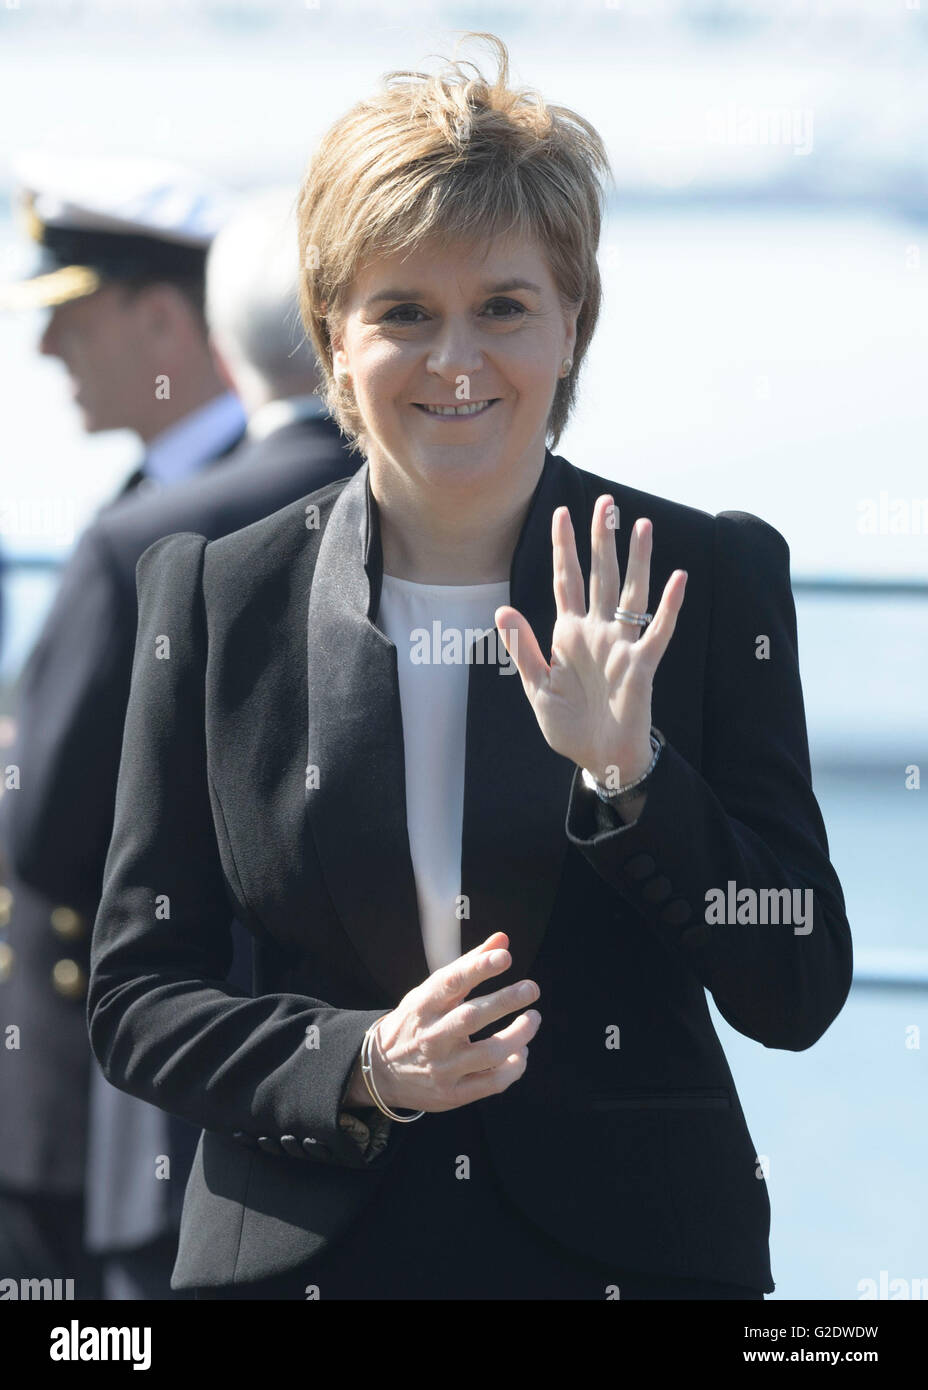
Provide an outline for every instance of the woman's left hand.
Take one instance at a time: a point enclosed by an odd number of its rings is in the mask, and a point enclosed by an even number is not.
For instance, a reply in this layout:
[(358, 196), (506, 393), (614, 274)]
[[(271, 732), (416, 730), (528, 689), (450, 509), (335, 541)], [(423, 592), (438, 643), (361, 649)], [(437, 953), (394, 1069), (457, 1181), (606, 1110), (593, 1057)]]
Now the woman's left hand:
[[(590, 608), (586, 612), (584, 585), (568, 508), (558, 507), (552, 518), (554, 588), (557, 610), (549, 665), (526, 618), (511, 606), (497, 608), (494, 619), (507, 651), (519, 670), (525, 691), (548, 745), (609, 786), (625, 785), (646, 773), (651, 760), (651, 697), (654, 674), (672, 636), (684, 596), (686, 572), (676, 569), (668, 580), (652, 622), (646, 629), (614, 618), (616, 607), (644, 614), (649, 592), (652, 527), (649, 519), (637, 520), (630, 541), (628, 572), (620, 594), (620, 576), (615, 539), (613, 498), (601, 495), (594, 506), (591, 536)], [(513, 629), (517, 633), (514, 652), (508, 635)]]

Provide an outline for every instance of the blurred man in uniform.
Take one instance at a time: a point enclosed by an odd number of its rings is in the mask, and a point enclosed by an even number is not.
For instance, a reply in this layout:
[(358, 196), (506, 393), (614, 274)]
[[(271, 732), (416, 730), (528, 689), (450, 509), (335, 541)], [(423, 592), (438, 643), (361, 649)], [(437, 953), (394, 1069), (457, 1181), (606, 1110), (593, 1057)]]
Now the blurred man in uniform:
[[(249, 413), (247, 441), (223, 467), (154, 497), (129, 497), (95, 522), (97, 544), (108, 556), (108, 583), (135, 612), (135, 564), (146, 548), (163, 535), (189, 530), (212, 538), (242, 527), (352, 472), (362, 460), (348, 456), (338, 429), (316, 392), (318, 381), (312, 352), (303, 339), (297, 308), (297, 241), (291, 193), (263, 195), (226, 225), (213, 244), (208, 267), (208, 308), (215, 360), (226, 381), (235, 385)], [(86, 1198), (87, 1243), (104, 1261), (104, 1296), (116, 1298), (168, 1297), (184, 1187), (198, 1133), (182, 1122), (110, 1087), (93, 1064)], [(113, 658), (120, 703), (117, 754), (129, 688), (135, 627), (131, 641), (120, 640)], [(247, 934), (238, 928), (235, 962), (228, 980), (245, 994), (250, 987), (248, 952), (240, 950)], [(158, 1177), (160, 1157), (171, 1156), (170, 1179)], [(95, 860), (99, 882), (107, 849), (104, 843)], [(116, 774), (109, 787), (111, 824)], [(168, 1149), (164, 1134), (169, 1122), (173, 1146)]]
[[(121, 646), (134, 638), (135, 607), (113, 589), (99, 529), (89, 527), (64, 570), (55, 601), (19, 684), (17, 744), (3, 754), (19, 779), (0, 800), (0, 875), (3, 887), (0, 932), (0, 1025), (17, 1028), (0, 1051), (0, 1276), (75, 1278), (77, 1297), (95, 1296), (98, 1264), (83, 1251), (83, 1198), (90, 1057), (84, 1013), (89, 944), (112, 819), (123, 701)], [(204, 312), (205, 256), (230, 204), (196, 177), (161, 161), (57, 159), (33, 154), (18, 160), (19, 210), (37, 254), (30, 276), (0, 288), (0, 307), (51, 309), (39, 349), (63, 361), (87, 432), (125, 428), (139, 435), (145, 453), (116, 499), (169, 489), (230, 453), (244, 436), (244, 410), (219, 373), (210, 350)]]

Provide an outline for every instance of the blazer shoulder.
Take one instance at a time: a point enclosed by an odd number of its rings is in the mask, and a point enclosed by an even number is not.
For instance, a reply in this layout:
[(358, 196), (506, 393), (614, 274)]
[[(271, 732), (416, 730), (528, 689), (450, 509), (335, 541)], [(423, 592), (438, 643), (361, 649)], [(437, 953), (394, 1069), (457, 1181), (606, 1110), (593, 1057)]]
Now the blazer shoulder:
[(241, 528), (204, 543), (203, 593), (207, 611), (224, 623), (233, 624), (248, 611), (261, 612), (265, 617), (289, 611), (300, 592), (308, 595), (321, 540), (336, 501), (351, 478), (341, 478)]
[[(267, 560), (284, 563), (293, 551), (304, 547), (308, 536), (321, 535), (335, 502), (351, 478), (342, 478), (287, 504), (276, 511), (226, 535), (207, 542), (206, 561), (217, 572), (228, 566), (238, 569), (241, 565), (265, 559), (260, 568), (265, 569)], [(318, 509), (318, 517), (309, 515), (310, 505)]]
[(136, 566), (136, 584), (140, 599), (153, 585), (169, 591), (182, 587), (190, 571), (195, 568), (198, 574), (202, 564), (202, 558), (207, 542), (205, 537), (192, 532), (178, 532), (158, 538), (145, 549), (139, 557)]
[(288, 437), (281, 441), (271, 438), (241, 447), (227, 460), (220, 460), (188, 480), (154, 493), (133, 492), (105, 509), (85, 532), (99, 557), (98, 564), (105, 564), (115, 579), (133, 601), (137, 561), (149, 545), (164, 536), (186, 532), (204, 535), (209, 541), (247, 527), (351, 474), (343, 451), (325, 430), (314, 442), (304, 430), (296, 434), (285, 427), (277, 433)]
[(278, 609), (282, 600), (310, 581), (319, 542), (336, 500), (351, 478), (340, 478), (239, 529), (212, 539), (192, 530), (171, 533), (152, 542), (142, 554), (136, 566), (136, 582), (140, 604), (144, 595), (156, 592), (173, 603), (198, 592), (210, 624), (217, 615), (228, 622), (255, 605)]
[(760, 551), (773, 562), (789, 564), (790, 550), (786, 538), (771, 524), (757, 515), (739, 510), (727, 510), (718, 513), (715, 519), (717, 538), (731, 549), (756, 557)]

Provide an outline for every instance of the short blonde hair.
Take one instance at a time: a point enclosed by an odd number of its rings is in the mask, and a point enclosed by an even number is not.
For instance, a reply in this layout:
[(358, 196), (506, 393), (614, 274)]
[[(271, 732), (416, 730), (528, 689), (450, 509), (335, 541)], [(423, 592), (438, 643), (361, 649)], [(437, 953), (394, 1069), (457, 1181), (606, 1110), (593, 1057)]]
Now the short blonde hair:
[(612, 175), (603, 142), (591, 124), (570, 109), (548, 105), (536, 90), (509, 88), (508, 52), (502, 40), (490, 33), (467, 33), (462, 40), (486, 40), (496, 51), (499, 69), (491, 85), (473, 63), (449, 60), (438, 75), (398, 70), (385, 75), (381, 91), (353, 107), (331, 127), (310, 159), (297, 199), (300, 315), (324, 374), (326, 403), (355, 452), (363, 447), (364, 423), (350, 387), (334, 378), (331, 333), (341, 327), (347, 290), (362, 265), (379, 256), (406, 253), (429, 237), (441, 244), (476, 244), (509, 233), (538, 241), (546, 257), (566, 313), (579, 307), (572, 371), (558, 381), (546, 432), (555, 447), (575, 401), (578, 374), (598, 320), (602, 293), (597, 254), (604, 207), (603, 178)]

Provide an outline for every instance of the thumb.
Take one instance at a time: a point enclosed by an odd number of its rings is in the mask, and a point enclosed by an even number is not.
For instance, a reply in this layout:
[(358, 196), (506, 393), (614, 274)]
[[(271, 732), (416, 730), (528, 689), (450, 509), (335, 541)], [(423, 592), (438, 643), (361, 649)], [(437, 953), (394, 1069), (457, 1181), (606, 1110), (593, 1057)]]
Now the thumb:
[(514, 608), (504, 605), (495, 611), (496, 626), (507, 652), (519, 671), (526, 693), (531, 701), (540, 684), (546, 679), (549, 673), (549, 667), (542, 653), (532, 628), (527, 619)]
[(507, 934), (501, 931), (496, 931), (475, 949), (476, 954), (499, 949), (508, 949), (509, 945), (509, 939)]

